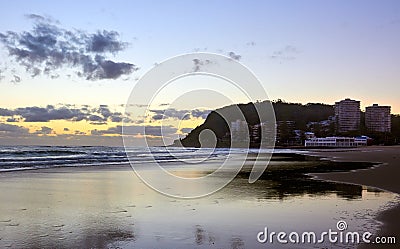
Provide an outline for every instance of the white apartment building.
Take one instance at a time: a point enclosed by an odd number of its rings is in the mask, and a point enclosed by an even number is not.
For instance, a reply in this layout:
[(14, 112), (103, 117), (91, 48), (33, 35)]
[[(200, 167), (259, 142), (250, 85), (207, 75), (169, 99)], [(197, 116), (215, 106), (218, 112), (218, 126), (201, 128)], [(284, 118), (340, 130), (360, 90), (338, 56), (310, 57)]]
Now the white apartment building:
[(242, 120), (237, 120), (232, 122), (230, 127), (231, 131), (231, 138), (232, 142), (243, 142), (249, 140), (249, 130), (247, 122)]
[(366, 107), (365, 118), (365, 123), (366, 127), (369, 131), (376, 132), (391, 132), (391, 107), (389, 106), (380, 106), (377, 104), (373, 104), (372, 106)]

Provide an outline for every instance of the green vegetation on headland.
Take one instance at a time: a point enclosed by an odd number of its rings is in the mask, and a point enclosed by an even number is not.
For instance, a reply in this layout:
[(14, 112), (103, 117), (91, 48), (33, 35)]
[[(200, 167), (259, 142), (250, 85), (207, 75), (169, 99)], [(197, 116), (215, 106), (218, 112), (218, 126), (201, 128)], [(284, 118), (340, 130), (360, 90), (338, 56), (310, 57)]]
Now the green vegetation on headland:
[[(252, 103), (232, 105), (223, 107), (211, 112), (207, 117), (204, 123), (194, 129), (183, 139), (174, 141), (173, 146), (200, 147), (199, 134), (203, 131), (209, 129), (215, 134), (217, 141), (216, 147), (230, 147), (231, 142), (229, 126), (227, 122), (233, 122), (244, 119), (249, 126), (256, 125), (260, 123), (257, 113), (257, 108), (264, 109), (261, 105), (268, 105), (271, 103), (274, 109), (277, 127), (276, 142), (276, 146), (299, 146), (303, 145), (306, 138), (306, 132), (313, 132), (316, 137), (339, 136), (356, 136), (365, 135), (373, 139), (373, 144), (380, 144), (391, 145), (400, 143), (400, 115), (392, 115), (392, 133), (373, 133), (368, 131), (365, 126), (365, 113), (361, 112), (361, 125), (358, 131), (347, 133), (337, 133), (335, 128), (334, 111), (334, 106), (320, 103), (310, 103), (305, 105), (297, 103), (288, 103), (281, 100), (271, 102), (267, 101)], [(258, 147), (259, 143), (255, 142), (250, 142), (251, 147)], [(243, 114), (242, 118), (235, 111), (238, 107)], [(226, 120), (222, 116), (226, 118)]]

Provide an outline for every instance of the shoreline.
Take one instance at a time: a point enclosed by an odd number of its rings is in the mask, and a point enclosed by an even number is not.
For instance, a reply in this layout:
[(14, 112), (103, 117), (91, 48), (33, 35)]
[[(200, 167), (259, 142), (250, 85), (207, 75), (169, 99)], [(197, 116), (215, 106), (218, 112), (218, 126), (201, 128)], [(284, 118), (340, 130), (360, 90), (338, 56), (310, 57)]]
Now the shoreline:
[[(372, 168), (366, 169), (356, 170), (345, 172), (315, 173), (309, 174), (315, 178), (326, 181), (337, 182), (360, 185), (364, 185), (390, 192), (400, 195), (400, 186), (398, 178), (400, 174), (400, 146), (373, 146), (369, 147), (363, 147), (351, 149), (335, 150), (314, 149), (308, 150), (305, 154), (318, 157), (322, 160), (326, 160), (342, 162), (371, 162), (375, 164)], [(400, 215), (400, 203), (387, 208), (377, 214), (376, 219), (382, 223), (381, 228), (375, 236), (395, 236), (398, 241), (400, 237), (400, 224), (398, 218)], [(374, 244), (360, 244), (357, 248), (396, 248), (396, 244), (384, 244), (380, 245)]]

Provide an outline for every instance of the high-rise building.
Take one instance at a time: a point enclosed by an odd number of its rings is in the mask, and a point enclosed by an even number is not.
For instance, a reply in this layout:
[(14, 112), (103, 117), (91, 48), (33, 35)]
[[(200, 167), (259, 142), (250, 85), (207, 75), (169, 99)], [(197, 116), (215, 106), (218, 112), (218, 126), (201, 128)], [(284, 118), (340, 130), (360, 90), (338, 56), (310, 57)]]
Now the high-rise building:
[(352, 100), (347, 98), (347, 99), (340, 101), (335, 103), (335, 111), (336, 125), (337, 132), (342, 133), (359, 130), (360, 126), (360, 117), (361, 113), (360, 108), (360, 101)]
[(389, 106), (380, 106), (377, 104), (373, 104), (373, 106), (366, 107), (365, 119), (365, 123), (366, 127), (369, 131), (376, 132), (391, 132), (391, 107)]
[(231, 132), (231, 138), (232, 142), (248, 142), (249, 140), (249, 128), (247, 122), (242, 120), (235, 120), (237, 121), (231, 122), (231, 128), (230, 126)]

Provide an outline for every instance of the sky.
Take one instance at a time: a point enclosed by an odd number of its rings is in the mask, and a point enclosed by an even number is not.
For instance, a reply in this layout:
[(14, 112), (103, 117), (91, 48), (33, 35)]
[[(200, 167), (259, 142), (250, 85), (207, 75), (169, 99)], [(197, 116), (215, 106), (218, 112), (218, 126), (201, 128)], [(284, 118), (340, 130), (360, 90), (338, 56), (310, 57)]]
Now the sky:
[[(400, 1), (377, 1), (314, 1), (310, 0), (290, 1), (68, 1), (39, 1), (17, 0), (3, 3), (0, 25), (0, 144), (121, 145), (121, 123), (126, 102), (137, 81), (157, 64), (167, 59), (184, 53), (201, 52), (217, 53), (228, 56), (239, 61), (254, 72), (261, 82), (271, 100), (282, 99), (288, 102), (305, 103), (331, 103), (346, 98), (361, 100), (361, 109), (374, 103), (392, 106), (392, 113), (400, 114), (400, 45)], [(190, 129), (202, 123), (210, 110), (230, 103), (244, 101), (240, 98), (229, 100), (217, 96), (208, 98), (204, 103), (192, 97), (197, 106), (190, 104), (190, 98), (183, 104), (171, 107), (160, 100), (143, 120), (131, 119), (130, 129), (141, 137), (140, 129), (146, 126), (152, 129), (148, 136), (157, 145), (161, 125), (166, 126), (166, 137), (168, 141), (184, 136)], [(224, 84), (220, 79), (194, 78), (183, 79), (183, 85)], [(162, 112), (165, 108), (170, 111), (161, 122)]]

